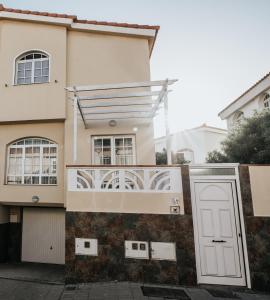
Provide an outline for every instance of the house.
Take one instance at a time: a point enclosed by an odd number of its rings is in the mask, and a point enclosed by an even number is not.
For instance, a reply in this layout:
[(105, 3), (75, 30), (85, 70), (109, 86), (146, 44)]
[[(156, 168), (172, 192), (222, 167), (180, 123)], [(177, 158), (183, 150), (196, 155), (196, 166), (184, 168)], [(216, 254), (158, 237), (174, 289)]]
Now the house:
[(235, 100), (231, 103), (219, 113), (220, 118), (227, 121), (227, 126), (229, 130), (233, 128), (242, 119), (246, 117), (251, 117), (255, 112), (259, 112), (265, 109), (269, 109), (270, 105), (270, 73), (268, 73), (256, 83)]
[[(220, 150), (221, 142), (226, 138), (227, 134), (227, 130), (220, 128), (213, 127), (206, 124), (202, 124), (201, 126), (171, 134), (170, 137), (171, 150), (175, 157), (183, 161), (187, 161), (191, 163), (204, 163), (207, 156), (208, 152), (215, 150)], [(166, 147), (166, 137), (163, 136), (155, 139), (155, 152), (162, 152)]]
[(116, 280), (185, 285), (194, 285), (204, 283), (243, 286), (267, 290), (270, 285), (269, 269), (265, 262), (269, 261), (269, 241), (267, 233), (270, 224), (269, 187), (269, 166), (240, 166), (236, 164), (179, 166), (156, 166), (153, 127), (153, 118), (160, 105), (168, 106), (168, 87), (174, 84), (176, 80), (151, 81), (149, 62), (159, 28), (155, 26), (82, 20), (70, 15), (9, 9), (0, 5), (0, 64), (1, 68), (0, 81), (0, 262), (29, 262), (65, 264), (65, 279), (67, 283)]

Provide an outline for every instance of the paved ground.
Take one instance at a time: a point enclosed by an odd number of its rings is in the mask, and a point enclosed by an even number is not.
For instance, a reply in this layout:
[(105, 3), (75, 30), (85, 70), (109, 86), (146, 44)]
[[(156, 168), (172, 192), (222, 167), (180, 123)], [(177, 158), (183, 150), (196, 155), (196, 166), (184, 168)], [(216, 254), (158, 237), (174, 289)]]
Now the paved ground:
[(270, 294), (253, 293), (248, 290), (234, 290), (230, 288), (207, 286), (199, 288), (189, 288), (159, 285), (146, 285), (134, 283), (124, 282), (95, 283), (71, 285), (64, 285), (64, 266), (32, 263), (20, 263), (18, 264), (0, 264), (0, 300), (156, 300), (167, 299), (190, 300), (226, 300), (233, 299), (256, 300), (270, 300)]
[(33, 281), (45, 283), (64, 283), (64, 266), (62, 265), (49, 264), (33, 263), (0, 263), (0, 278), (5, 279), (14, 279), (28, 281)]
[[(231, 299), (258, 300), (270, 300), (270, 295), (262, 294), (257, 293), (257, 294), (237, 292), (234, 295), (239, 298), (229, 298), (213, 297), (206, 289), (198, 288), (179, 288), (164, 286), (157, 286), (160, 288), (167, 288), (177, 290), (184, 290), (187, 295), (180, 298), (169, 298), (164, 295), (163, 297), (148, 297), (143, 295), (141, 287), (143, 285), (125, 282), (121, 283), (98, 283), (92, 284), (70, 285), (66, 286), (59, 284), (53, 284), (7, 279), (0, 279), (0, 299), (3, 300), (117, 300), (159, 300), (163, 299), (198, 300), (227, 300)], [(157, 287), (152, 285), (146, 285), (144, 286)]]

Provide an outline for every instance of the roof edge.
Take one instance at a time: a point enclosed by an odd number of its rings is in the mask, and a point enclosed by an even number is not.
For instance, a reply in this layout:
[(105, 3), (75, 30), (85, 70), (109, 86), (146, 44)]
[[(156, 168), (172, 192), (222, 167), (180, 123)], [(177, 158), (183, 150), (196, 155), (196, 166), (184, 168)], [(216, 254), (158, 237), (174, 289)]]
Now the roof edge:
[(146, 29), (159, 30), (161, 26), (155, 25), (143, 25), (139, 24), (123, 23), (114, 22), (100, 21), (92, 20), (78, 19), (76, 15), (72, 15), (55, 13), (45, 12), (26, 10), (19, 9), (7, 8), (2, 4), (0, 4), (0, 11), (4, 11), (5, 12), (22, 14), (40, 16), (47, 17), (62, 18), (66, 18), (71, 19), (74, 23), (87, 24), (106, 26), (124, 27), (128, 28), (139, 29)]
[(221, 115), (228, 109), (238, 101), (252, 90), (261, 83), (267, 78), (270, 76), (270, 72), (268, 73), (259, 80), (248, 89), (232, 102), (228, 105), (222, 110), (218, 113), (218, 115), (221, 119), (222, 117)]

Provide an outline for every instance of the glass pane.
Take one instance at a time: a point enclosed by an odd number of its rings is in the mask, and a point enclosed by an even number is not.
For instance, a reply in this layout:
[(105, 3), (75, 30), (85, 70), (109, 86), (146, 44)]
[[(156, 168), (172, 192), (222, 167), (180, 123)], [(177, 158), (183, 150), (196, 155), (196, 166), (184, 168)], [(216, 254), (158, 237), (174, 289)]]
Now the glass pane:
[(95, 139), (94, 142), (94, 146), (97, 147), (101, 147), (102, 145), (102, 139)]
[(18, 71), (23, 71), (24, 69), (24, 63), (18, 63)]
[(26, 145), (32, 145), (33, 140), (31, 139), (26, 139), (25, 142)]
[(43, 61), (42, 62), (42, 68), (49, 68), (49, 60), (45, 60)]
[(30, 176), (25, 176), (24, 179), (24, 184), (31, 184), (32, 183), (31, 178)]
[(25, 80), (20, 78), (17, 79), (17, 84), (24, 84), (25, 82)]
[(57, 181), (55, 176), (51, 177), (50, 176), (49, 183), (52, 184), (57, 184)]
[(42, 65), (41, 61), (35, 61), (35, 70), (37, 68), (41, 69), (41, 65)]
[(31, 82), (31, 78), (25, 78), (24, 84), (25, 83), (26, 84), (30, 84)]
[(18, 71), (17, 76), (18, 80), (20, 78), (24, 78), (24, 71)]
[(34, 79), (34, 83), (41, 83), (42, 81), (42, 77), (35, 77)]
[(49, 81), (49, 80), (48, 76), (42, 76), (41, 78), (41, 82), (45, 83)]
[(32, 71), (30, 70), (26, 70), (25, 73), (25, 77), (27, 78), (31, 78)]
[(30, 55), (26, 55), (25, 58), (27, 60), (32, 60), (34, 56), (33, 54), (28, 54)]
[(41, 179), (41, 184), (49, 184), (49, 177), (47, 176), (43, 177)]
[(132, 138), (125, 138), (125, 146), (132, 146)]
[(32, 176), (32, 184), (39, 184), (39, 177), (37, 176)]
[(118, 146), (123, 146), (123, 138), (116, 138), (115, 141), (115, 145)]
[(35, 69), (34, 76), (39, 77), (37, 76), (41, 76), (41, 72), (42, 74), (41, 69)]
[(27, 62), (23, 65), (25, 65), (25, 69), (30, 70), (32, 70), (32, 62)]
[(110, 147), (111, 145), (111, 139), (103, 139), (103, 146), (106, 147)]
[(44, 76), (48, 76), (49, 74), (49, 70), (50, 69), (46, 68), (42, 70), (42, 75)]

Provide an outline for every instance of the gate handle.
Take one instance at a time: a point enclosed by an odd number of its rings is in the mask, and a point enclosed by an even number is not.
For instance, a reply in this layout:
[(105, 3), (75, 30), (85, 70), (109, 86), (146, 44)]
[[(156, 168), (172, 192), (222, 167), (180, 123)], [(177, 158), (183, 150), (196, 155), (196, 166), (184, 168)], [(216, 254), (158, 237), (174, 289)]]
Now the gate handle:
[(212, 240), (212, 242), (217, 243), (226, 243), (226, 241), (224, 240)]

